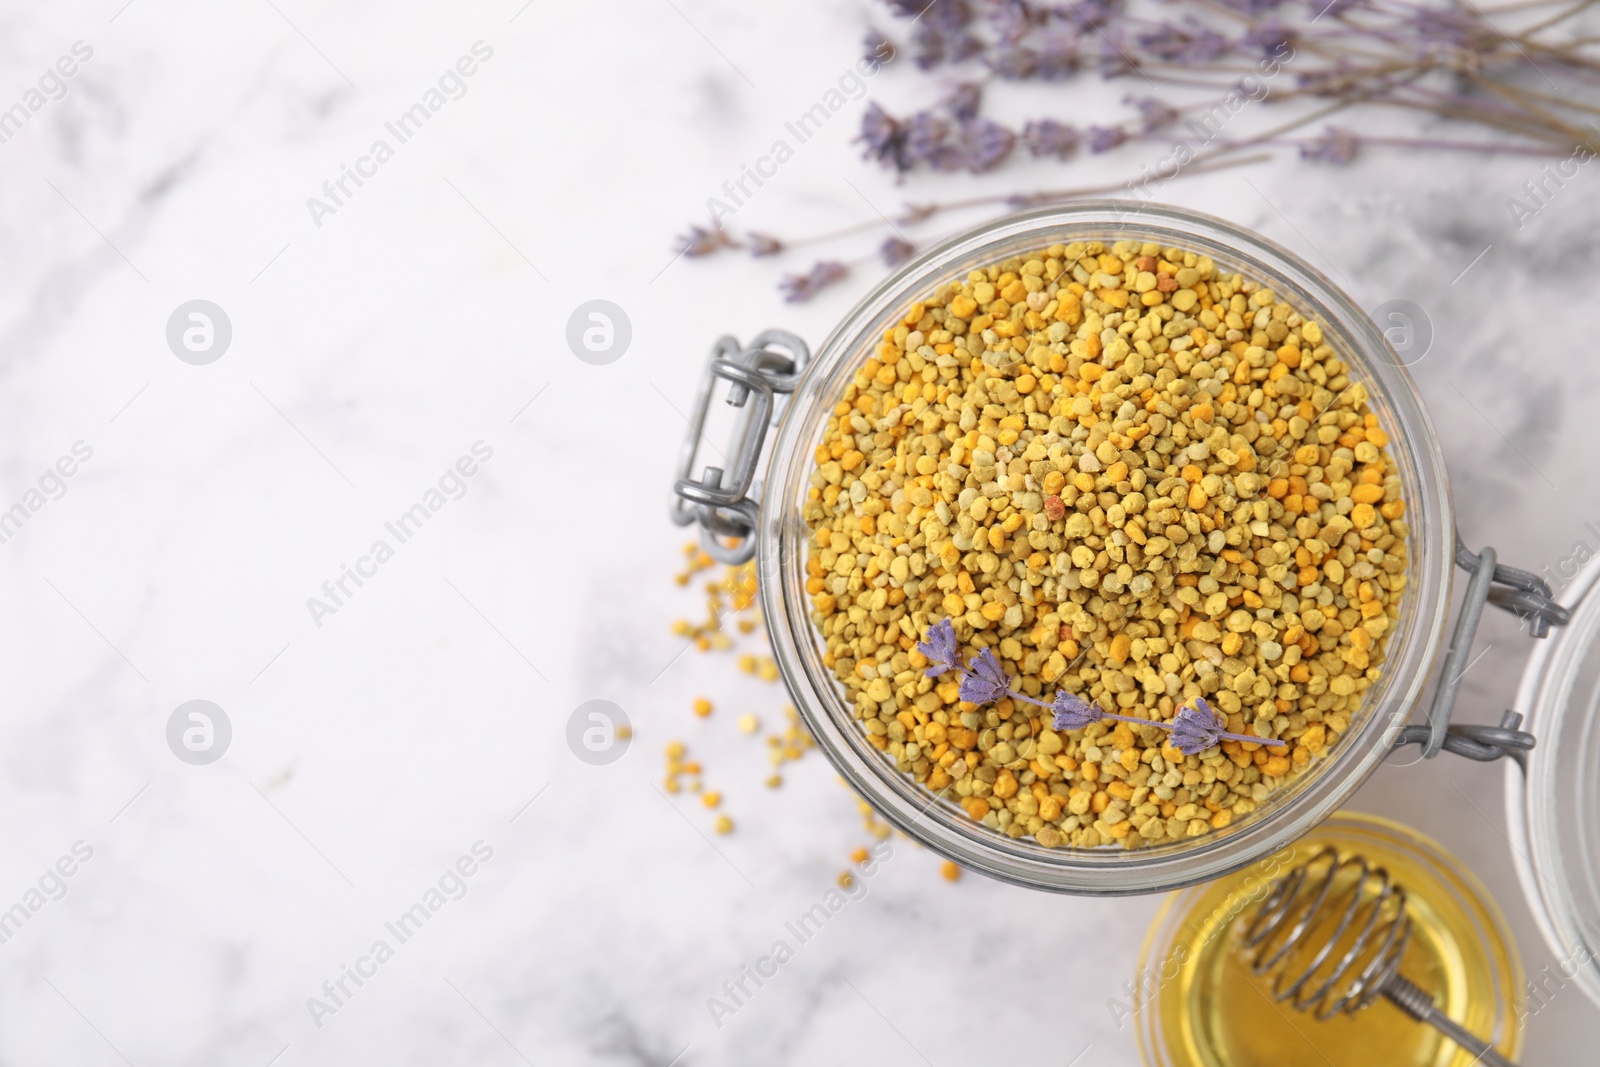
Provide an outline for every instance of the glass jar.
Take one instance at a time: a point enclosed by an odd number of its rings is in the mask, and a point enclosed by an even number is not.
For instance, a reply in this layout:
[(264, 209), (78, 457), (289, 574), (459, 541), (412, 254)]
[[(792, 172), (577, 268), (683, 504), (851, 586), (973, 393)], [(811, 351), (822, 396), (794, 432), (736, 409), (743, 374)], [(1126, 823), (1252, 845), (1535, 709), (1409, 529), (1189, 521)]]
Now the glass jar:
[(1517, 697), (1517, 707), (1526, 710), (1526, 728), (1540, 739), (1524, 763), (1508, 762), (1505, 785), (1510, 843), (1520, 884), (1555, 961), (1529, 984), (1530, 1013), (1534, 1013), (1572, 982), (1600, 1007), (1600, 640), (1600, 530), (1590, 523), (1572, 555), (1589, 559), (1561, 590), (1560, 601), (1572, 610), (1571, 622), (1551, 640), (1540, 644), (1528, 660)]
[[(1445, 642), (1456, 546), (1444, 458), (1415, 386), (1383, 332), (1345, 293), (1294, 254), (1228, 221), (1173, 207), (1094, 200), (1010, 215), (952, 238), (903, 266), (868, 294), (829, 336), (808, 367), (803, 341), (772, 331), (744, 350), (730, 337), (717, 342), (680, 464), (674, 519), (681, 524), (700, 521), (706, 550), (730, 563), (756, 557), (763, 613), (782, 675), (815, 740), (847, 781), (896, 827), (949, 859), (999, 879), (1040, 889), (1095, 895), (1153, 892), (1209, 880), (1275, 853), (1336, 811), (1400, 741), (1423, 739), (1403, 729)], [(1386, 639), (1386, 665), (1333, 752), (1275, 791), (1257, 810), (1210, 834), (1132, 849), (1048, 847), (973, 823), (953, 802), (937, 799), (872, 746), (827, 668), (804, 588), (807, 529), (800, 517), (818, 444), (830, 412), (883, 334), (913, 303), (975, 270), (1027, 251), (1080, 240), (1154, 242), (1211, 257), (1219, 268), (1266, 284), (1303, 316), (1316, 319), (1353, 380), (1364, 384), (1402, 478), (1407, 501), (1407, 581), (1398, 616)], [(713, 389), (720, 379), (729, 386), (729, 402), (742, 410), (726, 472), (714, 467), (692, 477)], [(1465, 655), (1495, 572), (1491, 565), (1475, 576), (1470, 627), (1464, 615), (1449, 655)], [(1453, 684), (1431, 711), (1425, 750), (1431, 757), (1445, 743)], [(763, 488), (754, 480), (769, 420), (776, 426)]]

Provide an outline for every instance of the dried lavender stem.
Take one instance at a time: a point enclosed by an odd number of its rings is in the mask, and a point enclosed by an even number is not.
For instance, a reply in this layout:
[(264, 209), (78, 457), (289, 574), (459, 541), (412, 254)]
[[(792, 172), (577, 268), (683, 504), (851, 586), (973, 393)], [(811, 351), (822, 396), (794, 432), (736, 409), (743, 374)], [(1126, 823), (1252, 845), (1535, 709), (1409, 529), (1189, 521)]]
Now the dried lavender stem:
[(1516, 96), (1526, 96), (1559, 106), (1594, 114), (1600, 114), (1600, 107), (1562, 99), (1527, 89), (1507, 86), (1507, 90)]
[(1564, 11), (1558, 13), (1543, 21), (1521, 31), (1523, 35), (1530, 36), (1541, 31), (1573, 17), (1595, 4), (1595, 0), (1580, 0)]
[[(834, 230), (785, 241), (784, 246), (791, 249), (813, 245), (880, 229), (888, 225), (911, 225), (949, 212), (1006, 203), (1022, 197), (1034, 204), (1074, 199), (1125, 191), (1127, 182), (1056, 190), (1045, 190), (1023, 194), (993, 194), (928, 205), (888, 219), (867, 220)], [(1184, 169), (1184, 173), (1202, 174), (1262, 161), (1268, 157), (1258, 156), (1202, 167), (1195, 163)]]
[[(1534, 107), (1530, 105), (1525, 105), (1531, 113), (1539, 115), (1545, 118), (1548, 126), (1558, 131), (1580, 139), (1584, 136), (1581, 129), (1568, 124), (1558, 116), (1541, 107)], [(1502, 96), (1510, 96), (1519, 95), (1514, 88), (1492, 82), (1478, 82), (1487, 90)]]

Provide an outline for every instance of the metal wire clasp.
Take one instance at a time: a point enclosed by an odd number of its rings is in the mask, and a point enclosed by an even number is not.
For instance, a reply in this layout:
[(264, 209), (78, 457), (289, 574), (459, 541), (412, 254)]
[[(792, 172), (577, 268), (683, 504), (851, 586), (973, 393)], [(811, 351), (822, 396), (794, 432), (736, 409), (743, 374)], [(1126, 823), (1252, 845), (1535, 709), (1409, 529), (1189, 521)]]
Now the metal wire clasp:
[(1535, 744), (1535, 736), (1518, 728), (1522, 716), (1507, 709), (1499, 726), (1451, 725), (1451, 716), (1484, 607), (1491, 603), (1527, 621), (1532, 637), (1546, 638), (1552, 625), (1566, 625), (1571, 611), (1556, 602), (1548, 585), (1534, 574), (1498, 563), (1494, 548), (1485, 547), (1479, 555), (1470, 551), (1457, 534), (1455, 545), (1455, 563), (1471, 575), (1426, 725), (1407, 726), (1399, 732), (1392, 747), (1398, 749), (1412, 743), (1422, 745), (1424, 758), (1433, 758), (1441, 749), (1486, 763), (1509, 755), (1520, 763)]
[[(685, 526), (698, 522), (702, 546), (711, 557), (728, 564), (743, 564), (755, 555), (759, 488), (756, 478), (758, 465), (770, 427), (776, 425), (781, 396), (794, 392), (810, 358), (808, 346), (798, 336), (783, 330), (766, 330), (743, 349), (733, 336), (724, 336), (714, 344), (689, 422), (689, 430), (681, 450), (669, 515), (676, 525)], [(740, 410), (728, 453), (721, 453), (725, 466), (707, 466), (698, 480), (692, 475), (706, 427), (712, 395), (719, 380), (728, 382), (727, 404)]]

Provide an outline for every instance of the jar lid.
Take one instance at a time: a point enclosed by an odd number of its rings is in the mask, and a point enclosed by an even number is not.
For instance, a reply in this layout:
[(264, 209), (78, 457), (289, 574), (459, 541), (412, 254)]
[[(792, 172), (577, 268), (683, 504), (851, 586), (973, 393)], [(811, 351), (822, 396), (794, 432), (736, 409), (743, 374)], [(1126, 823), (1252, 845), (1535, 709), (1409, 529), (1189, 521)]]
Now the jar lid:
[(1600, 1004), (1600, 640), (1600, 591), (1600, 555), (1587, 545), (1573, 554), (1588, 560), (1560, 592), (1559, 601), (1573, 611), (1571, 622), (1540, 643), (1526, 666), (1515, 706), (1526, 715), (1523, 727), (1539, 739), (1524, 768), (1508, 760), (1506, 801), (1514, 861), (1525, 896), (1555, 959), (1561, 981), (1575, 981), (1596, 1004)]

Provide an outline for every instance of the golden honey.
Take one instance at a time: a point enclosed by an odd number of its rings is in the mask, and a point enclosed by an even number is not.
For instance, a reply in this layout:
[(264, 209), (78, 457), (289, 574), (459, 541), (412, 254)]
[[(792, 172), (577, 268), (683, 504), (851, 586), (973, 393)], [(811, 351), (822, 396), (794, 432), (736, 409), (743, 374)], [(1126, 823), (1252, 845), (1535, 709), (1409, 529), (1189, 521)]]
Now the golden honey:
[(1138, 976), (1125, 1002), (1126, 1015), (1137, 1024), (1143, 1061), (1152, 1067), (1280, 1067), (1303, 1064), (1327, 1067), (1469, 1067), (1474, 1057), (1382, 999), (1359, 1012), (1322, 1021), (1271, 998), (1273, 976), (1253, 976), (1241, 938), (1240, 915), (1249, 918), (1275, 879), (1332, 845), (1342, 855), (1361, 854), (1405, 888), (1413, 928), (1400, 973), (1434, 996), (1445, 1012), (1472, 1031), (1491, 1038), (1502, 1053), (1514, 1058), (1520, 1050), (1521, 965), (1501, 914), (1476, 879), (1438, 845), (1407, 827), (1371, 816), (1341, 813), (1270, 859), (1241, 872), (1170, 896), (1146, 938)]

